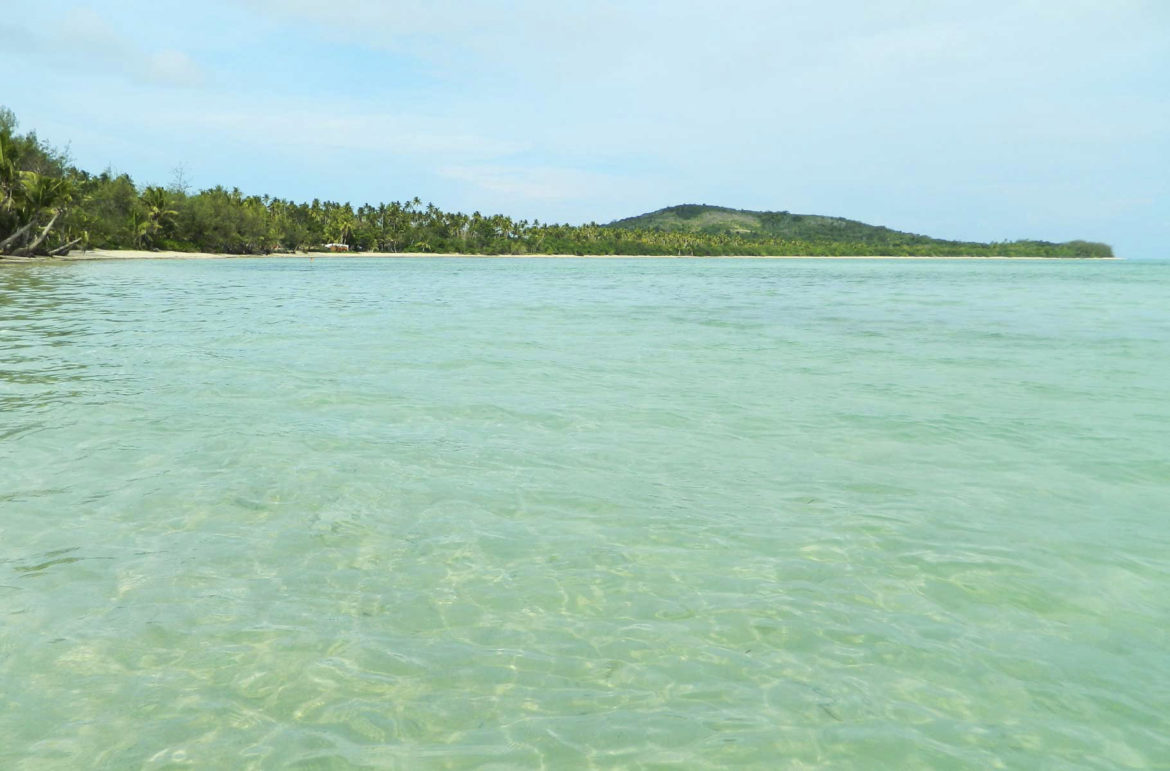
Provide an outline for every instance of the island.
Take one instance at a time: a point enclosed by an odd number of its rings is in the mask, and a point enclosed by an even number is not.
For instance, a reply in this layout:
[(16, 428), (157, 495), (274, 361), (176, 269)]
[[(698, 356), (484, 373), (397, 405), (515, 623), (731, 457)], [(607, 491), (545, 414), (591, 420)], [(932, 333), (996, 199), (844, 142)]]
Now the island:
[(442, 254), (520, 256), (943, 257), (1113, 258), (1108, 244), (1079, 240), (1060, 243), (1026, 240), (984, 243), (938, 239), (837, 217), (683, 204), (605, 224), (551, 224), (494, 214), (448, 212), (415, 198), (402, 202), (358, 205), (331, 201), (296, 202), (276, 197), (251, 195), (221, 186), (193, 192), (180, 177), (168, 186), (138, 186), (127, 174), (91, 173), (73, 166), (67, 154), (40, 140), (34, 132), (20, 134), (13, 112), (0, 108), (0, 258), (64, 256), (79, 250), (156, 254), (264, 255), (321, 252), (350, 255)]

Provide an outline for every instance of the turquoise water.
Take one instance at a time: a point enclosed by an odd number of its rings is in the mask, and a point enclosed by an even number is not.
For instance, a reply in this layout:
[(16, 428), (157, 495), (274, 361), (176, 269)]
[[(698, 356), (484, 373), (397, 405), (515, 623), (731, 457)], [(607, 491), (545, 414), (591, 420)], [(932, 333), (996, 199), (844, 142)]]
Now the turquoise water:
[(7, 768), (924, 768), (1170, 768), (1170, 263), (673, 260), (271, 260), (98, 262), (0, 269), (0, 767)]

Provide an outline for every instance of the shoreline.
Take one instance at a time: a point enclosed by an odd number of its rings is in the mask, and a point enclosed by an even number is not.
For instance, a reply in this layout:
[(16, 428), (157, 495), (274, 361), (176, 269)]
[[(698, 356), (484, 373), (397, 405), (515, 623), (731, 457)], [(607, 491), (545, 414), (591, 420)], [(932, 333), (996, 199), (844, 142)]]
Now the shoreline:
[(669, 260), (688, 259), (805, 260), (1070, 260), (1096, 261), (1121, 259), (1116, 257), (1068, 257), (972, 255), (960, 256), (893, 255), (637, 255), (513, 254), (490, 255), (454, 253), (374, 252), (317, 252), (234, 255), (217, 253), (133, 250), (90, 250), (71, 252), (65, 256), (21, 258), (10, 260), (0, 258), (0, 264), (20, 264), (38, 262), (64, 262), (110, 260), (137, 260), (150, 259), (173, 260), (256, 259), (309, 259), (422, 258), (455, 259), (648, 259)]

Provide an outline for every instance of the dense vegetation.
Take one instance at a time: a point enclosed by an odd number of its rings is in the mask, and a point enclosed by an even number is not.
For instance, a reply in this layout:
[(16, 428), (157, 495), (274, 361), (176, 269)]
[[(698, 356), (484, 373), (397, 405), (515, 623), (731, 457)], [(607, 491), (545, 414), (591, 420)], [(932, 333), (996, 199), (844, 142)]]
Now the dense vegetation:
[(756, 255), (982, 255), (1092, 257), (1113, 256), (1108, 245), (1076, 241), (1062, 244), (1032, 241), (987, 244), (943, 241), (837, 218), (765, 212), (749, 212), (695, 205), (679, 206), (604, 226), (595, 224), (575, 226), (518, 221), (502, 215), (449, 213), (418, 200), (354, 207), (347, 203), (314, 200), (311, 204), (242, 194), (238, 189), (213, 188), (192, 193), (180, 179), (168, 187), (138, 187), (129, 176), (108, 171), (95, 175), (76, 168), (65, 154), (40, 141), (35, 133), (19, 134), (13, 113), (0, 108), (0, 255), (21, 256), (62, 254), (74, 248), (126, 248), (249, 254), (314, 250), (326, 244), (344, 244), (354, 251), (498, 254)]
[(991, 243), (945, 241), (837, 217), (739, 210), (713, 206), (688, 204), (664, 209), (614, 222), (610, 227), (639, 231), (652, 231), (710, 238), (736, 244), (759, 244), (766, 249), (760, 253), (777, 254), (770, 250), (773, 244), (814, 245), (815, 252), (795, 251), (790, 254), (917, 255), (970, 255), (1112, 257), (1112, 249), (1104, 244), (1076, 241), (1061, 244), (1038, 241), (1022, 241)]

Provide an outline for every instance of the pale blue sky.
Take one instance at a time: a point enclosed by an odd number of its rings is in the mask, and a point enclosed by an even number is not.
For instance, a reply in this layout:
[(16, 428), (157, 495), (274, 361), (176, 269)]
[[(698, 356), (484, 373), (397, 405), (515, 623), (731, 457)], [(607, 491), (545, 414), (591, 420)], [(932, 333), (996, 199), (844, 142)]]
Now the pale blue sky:
[(445, 208), (572, 222), (609, 220), (683, 202), (838, 215), (940, 237), (987, 240), (1025, 238), (1107, 240), (1126, 257), (1170, 256), (1160, 245), (1170, 243), (1170, 2), (1163, 0), (631, 0), (625, 2), (292, 0), (70, 2), (66, 0), (6, 0), (0, 24), (0, 62), (7, 74), (0, 95), (26, 128), (70, 149), (79, 165), (96, 170), (110, 165), (144, 183), (166, 183), (180, 164), (196, 188), (219, 184), (301, 200), (315, 197), (354, 202), (423, 198)]

